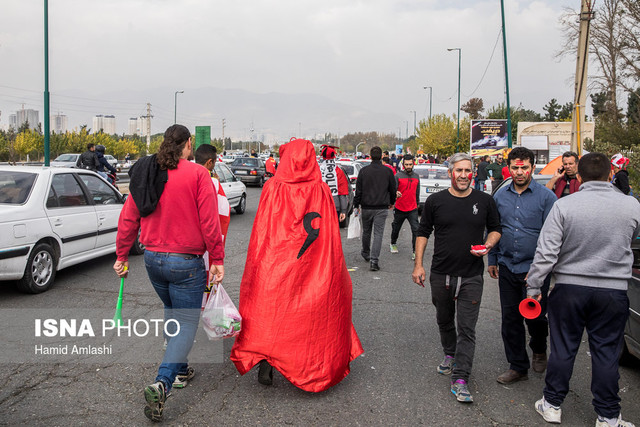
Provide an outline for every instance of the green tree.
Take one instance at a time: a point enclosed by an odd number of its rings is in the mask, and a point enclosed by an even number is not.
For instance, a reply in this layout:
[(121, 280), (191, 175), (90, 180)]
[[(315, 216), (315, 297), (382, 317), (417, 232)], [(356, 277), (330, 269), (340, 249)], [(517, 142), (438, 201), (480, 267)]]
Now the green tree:
[(558, 117), (561, 107), (555, 98), (553, 98), (542, 108), (546, 113), (543, 120), (552, 122), (557, 121)]
[(457, 126), (456, 121), (452, 118), (444, 114), (437, 114), (428, 119), (419, 121), (417, 136), (411, 147), (416, 153), (420, 149), (426, 153), (445, 157), (454, 153), (456, 148)]
[(558, 115), (559, 122), (560, 121), (571, 121), (572, 119), (573, 107), (573, 102), (567, 102), (562, 106)]
[(44, 140), (42, 135), (40, 135), (37, 131), (28, 129), (20, 133), (16, 136), (15, 147), (15, 151), (22, 159), (23, 155), (25, 158), (27, 154), (38, 153), (42, 148), (44, 144)]
[(629, 94), (627, 104), (627, 111), (626, 115), (627, 119), (627, 123), (640, 124), (640, 88), (639, 88)]

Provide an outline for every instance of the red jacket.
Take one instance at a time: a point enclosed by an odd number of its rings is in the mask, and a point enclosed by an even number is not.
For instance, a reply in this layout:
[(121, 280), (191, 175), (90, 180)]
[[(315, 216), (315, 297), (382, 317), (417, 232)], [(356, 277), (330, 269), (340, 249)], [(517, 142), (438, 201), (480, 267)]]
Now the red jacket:
[[(557, 180), (554, 186), (554, 192), (558, 198), (561, 198), (565, 187), (566, 187), (567, 183), (566, 179), (563, 177)], [(577, 178), (570, 179), (570, 195), (578, 191), (581, 184)]]
[(131, 195), (126, 201), (120, 215), (116, 243), (116, 252), (118, 261), (126, 261), (131, 247), (140, 229), (141, 231), (140, 240), (149, 251), (162, 252), (186, 253), (201, 255), (207, 250), (215, 264), (223, 264), (224, 250), (218, 211), (217, 196), (209, 173), (203, 166), (181, 159), (176, 169), (168, 170), (168, 179), (155, 211), (142, 219)]
[(341, 172), (337, 172), (338, 184), (338, 195), (348, 195), (349, 191), (348, 178), (345, 172), (339, 167), (335, 168)]
[(413, 172), (410, 176), (405, 171), (401, 171), (396, 174), (397, 190), (401, 193), (401, 197), (396, 200), (395, 205), (396, 209), (403, 212), (407, 212), (418, 209), (420, 186), (420, 179), (417, 173)]

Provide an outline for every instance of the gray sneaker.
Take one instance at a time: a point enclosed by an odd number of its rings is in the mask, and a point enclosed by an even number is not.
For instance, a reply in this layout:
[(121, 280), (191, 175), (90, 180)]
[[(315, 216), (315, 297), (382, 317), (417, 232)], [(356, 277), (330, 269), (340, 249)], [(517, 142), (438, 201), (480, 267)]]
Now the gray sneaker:
[(164, 384), (160, 381), (145, 387), (144, 394), (147, 404), (144, 409), (144, 413), (146, 417), (153, 421), (160, 421), (162, 418), (164, 405), (167, 397)]
[(550, 423), (561, 423), (561, 408), (552, 406), (545, 401), (544, 397), (535, 403), (535, 408), (538, 413), (542, 416), (544, 420)]
[(172, 387), (177, 388), (183, 388), (187, 385), (188, 381), (192, 379), (195, 375), (195, 371), (193, 367), (189, 366), (188, 365), (186, 372), (182, 373), (180, 373), (176, 376), (174, 381)]
[[(632, 423), (627, 421), (622, 420), (621, 415), (620, 413), (617, 419), (617, 423), (614, 425), (617, 427), (634, 427), (636, 426)], [(596, 421), (596, 427), (608, 427), (612, 425), (608, 423), (608, 422), (604, 417), (598, 416), (597, 420)]]
[(473, 403), (473, 398), (468, 389), (467, 382), (461, 379), (459, 379), (452, 383), (451, 387), (451, 391), (456, 397), (459, 402), (468, 403)]
[(395, 254), (399, 252), (396, 244), (392, 243), (390, 245), (390, 252), (393, 254)]
[(455, 360), (453, 356), (446, 355), (442, 362), (437, 368), (437, 372), (443, 375), (450, 375), (455, 365)]

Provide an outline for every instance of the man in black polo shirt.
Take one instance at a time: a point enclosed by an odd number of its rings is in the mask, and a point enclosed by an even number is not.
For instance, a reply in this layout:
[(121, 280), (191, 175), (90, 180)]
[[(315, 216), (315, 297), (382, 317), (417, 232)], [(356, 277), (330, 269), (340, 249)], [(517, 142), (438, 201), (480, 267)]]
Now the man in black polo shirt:
[[(482, 294), (484, 265), (482, 257), (499, 242), (501, 234), (500, 220), (495, 202), (491, 196), (470, 187), (472, 176), (472, 158), (467, 153), (455, 153), (449, 161), (449, 172), (452, 188), (431, 195), (426, 201), (416, 239), (416, 257), (412, 278), (414, 282), (423, 286), (427, 274), (422, 264), (427, 241), (433, 231), (435, 236), (434, 251), (429, 280), (445, 358), (436, 370), (441, 374), (451, 374), (451, 390), (459, 402), (473, 402), (468, 386), (475, 348), (475, 331)], [(484, 241), (485, 227), (489, 233)]]

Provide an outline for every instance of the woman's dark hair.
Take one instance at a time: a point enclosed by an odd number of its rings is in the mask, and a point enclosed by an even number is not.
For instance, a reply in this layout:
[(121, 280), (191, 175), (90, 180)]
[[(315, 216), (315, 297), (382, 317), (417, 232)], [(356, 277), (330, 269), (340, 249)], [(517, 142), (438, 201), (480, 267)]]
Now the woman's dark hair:
[(176, 169), (186, 143), (191, 136), (190, 132), (185, 126), (176, 124), (169, 127), (164, 134), (164, 139), (157, 153), (157, 161), (161, 169)]

